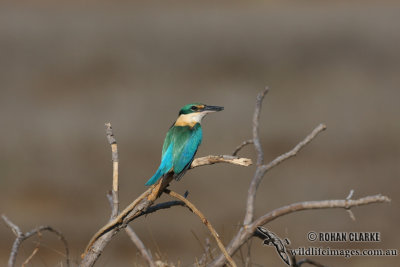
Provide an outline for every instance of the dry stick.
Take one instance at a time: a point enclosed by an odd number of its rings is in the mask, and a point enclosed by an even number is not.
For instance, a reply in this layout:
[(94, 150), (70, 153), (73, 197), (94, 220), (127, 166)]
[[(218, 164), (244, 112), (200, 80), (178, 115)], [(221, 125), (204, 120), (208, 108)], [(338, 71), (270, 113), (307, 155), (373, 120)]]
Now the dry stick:
[(240, 145), (236, 147), (234, 151), (232, 152), (232, 156), (236, 156), (239, 151), (244, 147), (250, 144), (253, 144), (254, 143), (253, 139), (251, 139), (243, 141)]
[(25, 267), (31, 260), (36, 254), (39, 250), (39, 248), (37, 245), (35, 248), (27, 259), (22, 263), (22, 267)]
[(269, 87), (266, 87), (263, 91), (258, 94), (256, 100), (256, 104), (254, 113), (253, 118), (253, 131), (252, 129), (253, 135), (253, 143), (257, 153), (257, 166), (259, 166), (263, 164), (264, 160), (264, 155), (259, 136), (259, 120), (261, 111), (262, 103), (263, 100), (265, 96), (269, 91)]
[(119, 208), (119, 198), (118, 193), (119, 187), (118, 176), (119, 178), (118, 171), (119, 163), (118, 148), (116, 140), (114, 136), (112, 128), (111, 123), (107, 123), (105, 124), (106, 130), (106, 136), (109, 143), (111, 147), (112, 153), (113, 170), (112, 191), (112, 213), (111, 218), (113, 219), (117, 216)]
[[(232, 256), (248, 239), (252, 237), (255, 230), (253, 221), (254, 217), (255, 198), (258, 187), (266, 172), (287, 159), (294, 156), (306, 145), (312, 140), (322, 131), (326, 129), (326, 125), (321, 124), (314, 129), (303, 141), (299, 143), (290, 151), (278, 157), (266, 165), (263, 164), (264, 160), (264, 155), (259, 136), (259, 120), (261, 111), (262, 101), (269, 90), (267, 86), (261, 93), (259, 93), (256, 99), (256, 103), (253, 118), (253, 141), (257, 156), (257, 167), (248, 190), (248, 194), (245, 217), (243, 222), (244, 226), (240, 228), (238, 232), (228, 245), (227, 250)], [(211, 266), (222, 266), (225, 262), (224, 255), (218, 255), (220, 256), (209, 265)]]
[(252, 160), (247, 158), (240, 158), (235, 156), (225, 155), (221, 155), (215, 156), (212, 155), (204, 157), (194, 159), (194, 160), (191, 165), (190, 169), (192, 169), (196, 167), (207, 165), (211, 165), (217, 163), (228, 163), (241, 166), (249, 166), (252, 164)]
[[(105, 123), (107, 140), (111, 146), (112, 153), (113, 171), (113, 184), (111, 197), (108, 196), (108, 199), (111, 200), (112, 212), (111, 219), (114, 219), (118, 215), (119, 209), (119, 195), (118, 197), (119, 181), (118, 183), (119, 175), (118, 173), (119, 165), (118, 146), (112, 130), (111, 123)], [(150, 267), (156, 267), (156, 265), (152, 258), (152, 257), (138, 236), (130, 226), (126, 226), (125, 230), (127, 234), (140, 252), (143, 258), (146, 260)]]
[(387, 196), (383, 196), (379, 194), (377, 195), (369, 196), (354, 200), (353, 199), (333, 200), (313, 201), (309, 201), (294, 203), (274, 210), (260, 217), (252, 223), (249, 227), (252, 230), (257, 228), (257, 226), (260, 226), (270, 222), (284, 215), (294, 212), (304, 210), (316, 209), (337, 208), (343, 208), (347, 210), (353, 207), (358, 206), (366, 205), (374, 203), (389, 203), (391, 200)]
[[(227, 247), (227, 252), (232, 255), (248, 240), (253, 237), (257, 227), (265, 224), (284, 215), (299, 211), (305, 210), (320, 209), (343, 208), (347, 210), (353, 207), (358, 206), (366, 205), (374, 203), (389, 203), (391, 200), (387, 196), (377, 195), (364, 197), (356, 200), (350, 200), (346, 199), (340, 200), (308, 201), (291, 204), (274, 210), (262, 216), (246, 227), (242, 227)], [(220, 255), (210, 266), (223, 266), (225, 263), (225, 259), (224, 255)]]
[(253, 118), (253, 141), (254, 145), (257, 155), (257, 166), (256, 170), (249, 187), (248, 192), (247, 202), (245, 216), (243, 223), (244, 225), (248, 225), (252, 222), (254, 218), (254, 214), (255, 200), (257, 189), (265, 174), (269, 170), (285, 160), (296, 155), (302, 148), (310, 142), (322, 131), (326, 129), (326, 126), (323, 124), (318, 125), (304, 140), (299, 143), (290, 151), (278, 157), (269, 163), (265, 165), (263, 164), (264, 160), (264, 155), (259, 136), (259, 121), (263, 99), (270, 89), (267, 86), (263, 91), (259, 93), (256, 99), (256, 103)]
[(319, 124), (305, 139), (300, 142), (291, 150), (279, 156), (269, 163), (264, 165), (258, 166), (256, 170), (255, 174), (251, 182), (248, 192), (248, 196), (246, 209), (246, 213), (244, 221), (244, 225), (251, 223), (254, 217), (255, 196), (256, 196), (257, 189), (266, 172), (278, 165), (284, 161), (294, 156), (296, 156), (298, 152), (315, 138), (318, 134), (326, 129), (326, 126), (323, 124)]
[(205, 217), (202, 212), (197, 209), (191, 202), (179, 194), (173, 191), (167, 189), (163, 191), (173, 197), (185, 203), (186, 206), (201, 219), (201, 220), (208, 228), (211, 233), (215, 239), (219, 247), (223, 253), (229, 263), (232, 267), (236, 267), (235, 263), (227, 252), (224, 246), (219, 238), (219, 236), (211, 224)]
[[(134, 219), (146, 213), (147, 209), (153, 204), (156, 199), (172, 179), (172, 175), (171, 177), (165, 177), (156, 184), (152, 186), (143, 193), (122, 211), (118, 215), (116, 218), (109, 222), (99, 230), (97, 232), (91, 239), (82, 255), (83, 260), (80, 266), (92, 266), (98, 258), (104, 248), (111, 239), (113, 235), (117, 233), (121, 228), (126, 227), (127, 224)], [(228, 155), (216, 156), (209, 155), (205, 157), (197, 158), (192, 162), (191, 167), (192, 168), (219, 163), (228, 163), (241, 166), (248, 166), (252, 164), (251, 160), (246, 158), (233, 157)]]
[(66, 264), (68, 267), (70, 263), (69, 256), (69, 250), (67, 242), (63, 235), (60, 232), (49, 226), (40, 226), (32, 230), (25, 233), (22, 232), (19, 227), (10, 220), (4, 215), (2, 215), (2, 217), (4, 221), (10, 228), (16, 236), (16, 238), (13, 244), (8, 263), (8, 267), (13, 267), (15, 264), (16, 259), (18, 251), (23, 241), (31, 237), (44, 231), (48, 231), (53, 233), (63, 242), (65, 249)]
[(259, 182), (257, 181), (261, 179), (257, 178), (263, 175), (260, 173), (260, 168), (264, 161), (264, 155), (259, 136), (259, 122), (261, 110), (262, 102), (266, 94), (268, 93), (269, 89), (267, 86), (264, 90), (257, 95), (255, 108), (253, 118), (253, 127), (252, 131), (253, 135), (253, 141), (254, 147), (256, 151), (257, 157), (257, 167), (254, 175), (249, 187), (247, 201), (245, 218), (244, 219), (244, 225), (248, 224), (252, 221), (254, 212), (254, 208), (255, 196)]

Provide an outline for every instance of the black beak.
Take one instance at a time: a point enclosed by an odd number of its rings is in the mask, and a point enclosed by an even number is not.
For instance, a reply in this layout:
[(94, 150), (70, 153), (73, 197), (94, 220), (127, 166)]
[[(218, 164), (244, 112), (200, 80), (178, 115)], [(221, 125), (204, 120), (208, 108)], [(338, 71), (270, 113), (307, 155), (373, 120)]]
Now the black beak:
[(212, 106), (206, 105), (203, 110), (204, 111), (213, 111), (215, 112), (224, 110), (224, 107), (218, 106)]

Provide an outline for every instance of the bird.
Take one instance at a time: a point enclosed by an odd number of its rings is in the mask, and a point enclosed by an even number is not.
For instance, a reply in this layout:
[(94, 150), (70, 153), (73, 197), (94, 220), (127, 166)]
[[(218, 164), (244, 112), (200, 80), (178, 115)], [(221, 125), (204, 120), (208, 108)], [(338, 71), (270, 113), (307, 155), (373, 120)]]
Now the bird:
[(198, 148), (202, 141), (202, 132), (201, 121), (207, 113), (222, 111), (225, 107), (207, 105), (200, 103), (192, 103), (184, 106), (180, 109), (178, 118), (176, 120), (169, 129), (166, 135), (162, 149), (161, 163), (153, 176), (146, 182), (145, 186), (150, 186), (156, 183), (159, 179), (168, 174), (172, 174), (175, 179), (179, 181), (191, 165)]

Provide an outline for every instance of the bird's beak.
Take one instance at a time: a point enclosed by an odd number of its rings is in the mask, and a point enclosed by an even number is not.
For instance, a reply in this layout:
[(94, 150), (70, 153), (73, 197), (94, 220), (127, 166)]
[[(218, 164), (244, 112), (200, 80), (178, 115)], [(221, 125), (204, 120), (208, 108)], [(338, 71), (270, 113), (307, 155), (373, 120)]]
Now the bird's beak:
[(224, 110), (224, 107), (218, 106), (212, 106), (206, 105), (203, 110), (203, 111), (210, 112), (215, 112)]

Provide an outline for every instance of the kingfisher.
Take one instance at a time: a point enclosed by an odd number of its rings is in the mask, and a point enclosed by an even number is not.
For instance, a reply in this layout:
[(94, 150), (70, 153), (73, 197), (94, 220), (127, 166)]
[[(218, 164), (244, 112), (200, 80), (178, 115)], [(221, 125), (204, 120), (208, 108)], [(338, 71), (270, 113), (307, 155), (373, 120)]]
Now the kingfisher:
[(212, 106), (199, 103), (192, 103), (182, 107), (180, 111), (177, 119), (167, 132), (163, 146), (160, 166), (153, 176), (149, 179), (145, 185), (149, 186), (154, 184), (162, 177), (167, 174), (172, 174), (175, 179), (179, 181), (191, 165), (195, 155), (202, 140), (202, 131), (201, 122), (205, 115), (212, 112), (222, 111), (225, 108), (218, 106)]

